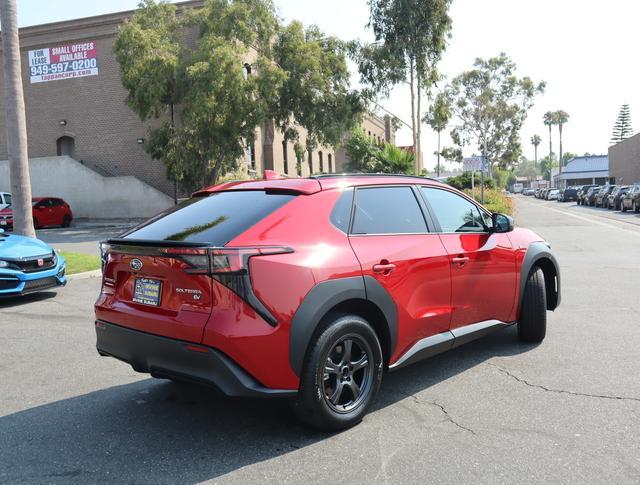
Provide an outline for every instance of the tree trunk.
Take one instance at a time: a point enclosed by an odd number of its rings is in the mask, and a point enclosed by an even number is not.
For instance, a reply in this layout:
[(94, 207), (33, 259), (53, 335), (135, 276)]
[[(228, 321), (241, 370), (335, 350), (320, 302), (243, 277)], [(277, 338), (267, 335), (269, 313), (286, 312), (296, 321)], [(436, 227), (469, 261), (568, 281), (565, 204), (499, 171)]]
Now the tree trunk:
[(538, 169), (537, 168), (538, 154), (537, 155), (538, 145), (534, 145), (534, 168)]
[(552, 152), (552, 126), (553, 125), (549, 124), (549, 182), (551, 182), (552, 178)]
[(438, 146), (437, 153), (437, 177), (441, 176), (440, 175), (440, 161), (441, 141), (441, 131), (438, 131), (438, 137), (437, 142)]
[(31, 200), (31, 187), (29, 169), (26, 120), (21, 70), (21, 57), (18, 32), (16, 0), (0, 0), (0, 16), (3, 56), (4, 78), (4, 102), (6, 119), (7, 145), (10, 173), (10, 180), (15, 233), (30, 237), (35, 237), (35, 232), (33, 224)]
[(420, 73), (417, 69), (416, 75), (417, 83), (417, 93), (416, 126), (417, 130), (416, 137), (416, 148), (417, 152), (416, 156), (417, 160), (417, 169), (415, 175), (420, 175), (422, 169), (421, 132), (422, 119), (421, 118), (421, 80)]
[(563, 168), (563, 161), (562, 156), (563, 158), (562, 137), (562, 130), (563, 126), (564, 125), (560, 124), (558, 125), (559, 129), (559, 174), (562, 174)]
[(412, 134), (414, 157), (414, 172), (417, 172), (418, 163), (417, 152), (416, 131), (415, 108), (415, 92), (414, 88), (415, 84), (414, 75), (414, 61), (412, 58), (410, 61), (410, 79), (411, 101)]

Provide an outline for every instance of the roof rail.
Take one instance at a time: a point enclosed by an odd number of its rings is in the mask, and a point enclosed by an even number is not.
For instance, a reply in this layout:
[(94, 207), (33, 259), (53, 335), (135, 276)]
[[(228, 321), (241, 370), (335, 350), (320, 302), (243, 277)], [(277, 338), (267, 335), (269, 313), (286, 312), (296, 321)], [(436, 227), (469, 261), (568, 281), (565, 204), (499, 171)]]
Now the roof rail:
[(434, 178), (417, 175), (398, 174), (386, 173), (330, 173), (326, 174), (319, 174), (308, 177), (314, 179), (332, 178), (345, 177), (395, 177), (414, 178), (419, 178), (427, 180), (438, 181), (438, 180)]

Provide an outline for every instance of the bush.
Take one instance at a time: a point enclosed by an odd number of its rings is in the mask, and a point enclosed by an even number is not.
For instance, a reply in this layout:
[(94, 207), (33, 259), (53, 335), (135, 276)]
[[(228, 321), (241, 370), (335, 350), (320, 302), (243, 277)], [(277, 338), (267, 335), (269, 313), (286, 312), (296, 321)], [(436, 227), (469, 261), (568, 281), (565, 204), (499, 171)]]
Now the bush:
[[(470, 189), (472, 180), (471, 179), (471, 172), (463, 172), (462, 174), (457, 176), (448, 178), (446, 183), (459, 190)], [(485, 188), (494, 188), (494, 181), (487, 177), (485, 177), (484, 184)], [(475, 186), (480, 189), (480, 175), (476, 173), (475, 182)]]
[[(490, 188), (485, 188), (484, 193), (484, 198), (485, 200), (483, 205), (492, 212), (503, 213), (501, 214), (512, 215), (513, 211), (513, 205), (511, 197), (504, 194), (501, 190)], [(480, 203), (480, 196), (481, 192), (478, 186), (476, 189), (475, 199)], [(463, 191), (472, 197), (471, 189), (466, 189)]]
[(411, 174), (414, 168), (413, 163), (414, 159), (414, 155), (391, 144), (378, 145), (360, 129), (355, 129), (345, 145), (345, 153), (349, 157), (349, 161), (345, 167), (346, 172), (368, 173)]

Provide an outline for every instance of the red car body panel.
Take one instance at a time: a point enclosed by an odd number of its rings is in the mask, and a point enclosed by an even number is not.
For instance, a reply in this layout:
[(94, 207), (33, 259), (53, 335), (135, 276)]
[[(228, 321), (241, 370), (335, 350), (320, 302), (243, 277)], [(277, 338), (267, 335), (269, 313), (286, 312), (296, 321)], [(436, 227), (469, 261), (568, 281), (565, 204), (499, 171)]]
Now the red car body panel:
[[(350, 236), (350, 242), (361, 264), (363, 275), (373, 277), (393, 296), (398, 308), (398, 335), (397, 346), (390, 359), (390, 365), (418, 340), (448, 330), (450, 325), (451, 313), (451, 289), (450, 278), (451, 270), (448, 256), (437, 233), (424, 235), (370, 236)], [(390, 273), (378, 273), (374, 271), (374, 265), (391, 263), (397, 267)]]
[(515, 257), (512, 245), (506, 234), (441, 234), (440, 237), (449, 255), (451, 266), (452, 308), (451, 328), (457, 328), (471, 323), (494, 319), (509, 322), (516, 296), (516, 272)]
[[(253, 294), (274, 318), (276, 325), (270, 325), (252, 305), (214, 276), (187, 273), (188, 265), (179, 259), (135, 252), (110, 252), (105, 261), (102, 290), (95, 307), (97, 320), (139, 331), (217, 349), (236, 363), (262, 386), (274, 389), (297, 390), (300, 378), (289, 359), (293, 318), (309, 294), (322, 283), (349, 278), (374, 278), (393, 299), (397, 308), (397, 338), (387, 364), (392, 365), (421, 339), (481, 321), (494, 320), (511, 323), (517, 319), (521, 267), (529, 244), (543, 240), (531, 231), (517, 228), (509, 233), (366, 235), (349, 235), (331, 222), (331, 215), (344, 191), (367, 185), (423, 185), (452, 188), (423, 178), (354, 176), (311, 179), (280, 179), (246, 182), (230, 182), (198, 191), (193, 195), (202, 197), (226, 191), (253, 190), (300, 194), (226, 243), (226, 248), (289, 247), (293, 251), (282, 254), (256, 255), (248, 259), (248, 273)], [(160, 308), (132, 301), (135, 278), (142, 276), (162, 281)], [(132, 270), (132, 259), (139, 259), (144, 270)], [(392, 271), (381, 271), (377, 265), (394, 264)]]

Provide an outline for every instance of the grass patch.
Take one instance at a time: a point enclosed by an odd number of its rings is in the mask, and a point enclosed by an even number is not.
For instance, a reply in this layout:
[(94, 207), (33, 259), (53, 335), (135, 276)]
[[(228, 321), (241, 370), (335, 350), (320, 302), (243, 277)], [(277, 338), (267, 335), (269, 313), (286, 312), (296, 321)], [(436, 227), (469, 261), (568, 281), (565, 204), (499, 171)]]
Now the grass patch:
[(66, 274), (73, 274), (100, 269), (101, 265), (100, 257), (95, 255), (90, 255), (72, 252), (62, 252), (60, 253), (66, 261)]
[[(513, 200), (507, 195), (503, 194), (501, 190), (485, 188), (484, 195), (485, 201), (484, 206), (491, 211), (508, 215), (512, 215), (513, 211)], [(480, 202), (480, 189), (476, 187), (476, 200)], [(471, 189), (465, 189), (466, 193), (471, 196)]]

